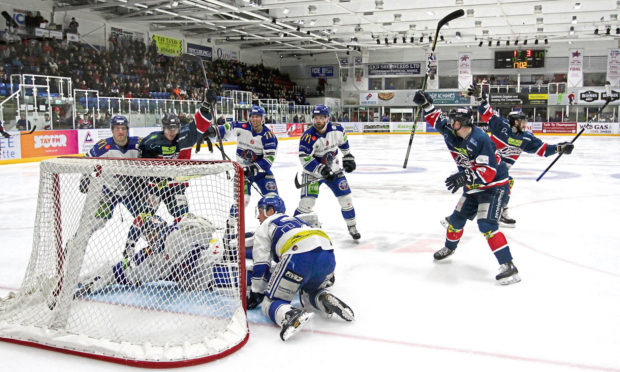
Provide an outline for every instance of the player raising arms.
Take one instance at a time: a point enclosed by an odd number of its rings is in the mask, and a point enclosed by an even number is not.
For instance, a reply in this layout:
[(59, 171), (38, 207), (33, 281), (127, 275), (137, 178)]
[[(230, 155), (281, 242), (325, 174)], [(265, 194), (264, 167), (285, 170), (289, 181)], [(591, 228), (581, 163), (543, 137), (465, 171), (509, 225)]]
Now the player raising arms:
[[(314, 314), (305, 310), (292, 307), (291, 302), (295, 294), (299, 291), (302, 305), (311, 307), (329, 316), (334, 314), (346, 321), (354, 321), (354, 314), (351, 308), (325, 289), (336, 265), (331, 239), (320, 229), (311, 227), (296, 217), (286, 216), (284, 202), (279, 196), (271, 194), (260, 199), (257, 206), (258, 219), (260, 224), (255, 233), (253, 244), (253, 265), (251, 290), (247, 303), (248, 309), (253, 309), (262, 302), (263, 313), (281, 327), (280, 338), (285, 341), (301, 330)], [(271, 260), (278, 262), (274, 269), (270, 270)]]
[[(193, 121), (183, 127), (176, 113), (170, 112), (165, 114), (162, 119), (162, 131), (153, 132), (144, 138), (140, 145), (140, 157), (144, 158), (167, 159), (190, 159), (193, 146), (197, 141), (211, 126), (212, 115), (209, 106), (218, 99), (214, 90), (207, 90), (205, 94), (205, 101), (195, 114)], [(159, 178), (150, 180), (147, 184), (149, 189), (149, 202), (157, 209), (162, 200), (171, 214), (177, 223), (183, 215), (189, 211), (185, 191), (189, 182), (170, 179), (163, 179)]]
[(442, 260), (453, 254), (463, 233), (463, 229), (467, 220), (477, 217), (478, 228), (485, 237), (500, 266), (496, 279), (502, 284), (512, 284), (520, 281), (517, 269), (513, 263), (509, 247), (504, 234), (498, 230), (498, 221), (501, 211), (509, 192), (507, 168), (501, 160), (491, 139), (479, 128), (473, 126), (473, 111), (467, 107), (451, 109), (447, 119), (441, 111), (432, 105), (433, 101), (428, 93), (418, 90), (414, 97), (414, 102), (423, 108), (426, 121), (440, 132), (457, 165), (459, 172), (446, 178), (446, 185), (453, 193), (462, 187), (463, 193), (450, 217), (446, 235), (445, 246), (433, 254), (436, 260)]
[[(311, 213), (319, 194), (320, 185), (324, 183), (329, 187), (337, 198), (341, 207), (341, 212), (352, 238), (358, 240), (361, 236), (356, 227), (356, 217), (349, 185), (338, 160), (338, 149), (342, 150), (344, 171), (348, 173), (354, 171), (356, 167), (355, 159), (350, 151), (346, 132), (340, 124), (329, 122), (330, 116), (329, 108), (323, 105), (318, 105), (314, 107), (312, 115), (313, 125), (304, 132), (300, 140), (299, 149), (299, 156), (303, 169), (302, 183), (307, 184), (301, 188), (301, 199), (294, 215), (305, 213)], [(312, 179), (317, 181), (308, 184)]]
[[(478, 85), (472, 84), (468, 89), (468, 95), (473, 96), (479, 105), (478, 110), (481, 115), (481, 119), (489, 124), (489, 130), (491, 134), (491, 139), (497, 147), (499, 155), (509, 170), (517, 160), (523, 151), (530, 153), (534, 153), (542, 157), (547, 157), (556, 154), (571, 154), (574, 146), (571, 142), (562, 142), (554, 145), (545, 143), (528, 131), (525, 131), (527, 122), (527, 116), (521, 111), (516, 111), (510, 112), (507, 118), (503, 118), (490, 107), (486, 93), (482, 91)], [(516, 221), (508, 216), (508, 205), (510, 194), (506, 200), (500, 219), (502, 226), (511, 227), (515, 227)], [(512, 189), (514, 182), (513, 178), (509, 176), (510, 184), (510, 189)]]
[(245, 179), (244, 191), (245, 197), (244, 202), (246, 207), (248, 205), (250, 198), (252, 184), (256, 184), (263, 196), (269, 193), (278, 194), (277, 184), (271, 169), (277, 153), (278, 141), (276, 137), (270, 129), (264, 125), (265, 111), (261, 106), (253, 105), (249, 113), (250, 122), (241, 122), (227, 123), (223, 125), (218, 125), (218, 129), (222, 138), (230, 133), (234, 133), (237, 143), (236, 160), (243, 167)]

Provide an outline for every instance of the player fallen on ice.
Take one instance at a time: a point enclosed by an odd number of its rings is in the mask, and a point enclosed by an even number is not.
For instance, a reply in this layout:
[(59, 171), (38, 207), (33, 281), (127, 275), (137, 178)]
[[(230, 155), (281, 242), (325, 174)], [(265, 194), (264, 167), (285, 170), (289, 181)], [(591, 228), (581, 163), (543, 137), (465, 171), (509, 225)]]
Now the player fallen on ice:
[[(479, 85), (473, 84), (468, 88), (468, 95), (474, 97), (478, 104), (478, 110), (483, 121), (488, 123), (492, 141), (496, 146), (499, 154), (509, 171), (523, 151), (543, 157), (546, 157), (557, 154), (571, 154), (575, 146), (569, 142), (561, 142), (557, 144), (547, 144), (535, 136), (530, 131), (526, 131), (527, 119), (526, 114), (521, 111), (513, 111), (508, 114), (507, 118), (502, 118), (499, 113), (492, 109), (488, 101), (486, 92), (482, 91)], [(510, 192), (500, 218), (501, 225), (507, 227), (514, 227), (517, 222), (509, 217), (507, 204), (510, 198)], [(514, 184), (514, 179), (509, 175), (509, 185), (511, 191)]]
[(158, 215), (145, 217), (141, 225), (142, 237), (148, 244), (132, 256), (110, 265), (104, 267), (80, 280), (75, 297), (79, 297), (92, 293), (97, 293), (114, 284), (127, 285), (138, 287), (146, 283), (161, 281), (169, 281), (174, 282), (183, 290), (190, 291), (211, 289), (214, 285), (222, 285), (228, 281), (224, 278), (216, 277), (221, 270), (215, 269), (222, 260), (223, 250), (218, 241), (212, 236), (216, 229), (208, 220), (190, 213), (186, 215), (177, 223), (169, 225)]
[(245, 178), (244, 191), (245, 198), (244, 201), (246, 207), (249, 204), (252, 184), (255, 184), (263, 195), (270, 193), (278, 194), (277, 184), (273, 173), (271, 169), (276, 157), (278, 144), (278, 140), (271, 130), (263, 124), (266, 113), (262, 106), (253, 105), (250, 110), (249, 114), (250, 122), (242, 121), (237, 121), (216, 126), (222, 138), (233, 133), (237, 142), (236, 159), (243, 169)]
[(454, 193), (460, 189), (464, 190), (455, 209), (449, 218), (444, 247), (434, 253), (434, 260), (442, 260), (453, 254), (463, 234), (463, 229), (467, 220), (477, 218), (478, 228), (485, 237), (500, 266), (496, 279), (502, 284), (512, 284), (520, 281), (517, 268), (513, 263), (509, 246), (503, 233), (499, 231), (498, 221), (509, 192), (508, 170), (501, 160), (491, 139), (479, 128), (473, 125), (473, 112), (469, 107), (453, 108), (447, 116), (433, 106), (433, 98), (427, 93), (419, 89), (414, 96), (414, 103), (420, 105), (424, 111), (426, 121), (441, 133), (448, 148), (458, 168), (458, 172), (448, 177), (445, 182), (448, 189)]
[[(328, 316), (336, 315), (347, 322), (355, 319), (352, 309), (326, 289), (336, 265), (331, 239), (321, 229), (312, 227), (299, 219), (285, 214), (285, 206), (283, 201), (278, 195), (267, 195), (259, 200), (257, 207), (257, 216), (260, 223), (254, 235), (253, 250), (254, 263), (251, 280), (251, 289), (247, 302), (247, 309), (253, 309), (262, 303), (262, 312), (281, 328), (280, 337), (285, 341), (301, 330), (315, 314), (313, 312), (290, 306), (294, 296), (299, 291), (302, 306), (316, 310)], [(270, 269), (271, 260), (278, 262), (274, 268)]]
[[(353, 239), (358, 240), (361, 236), (356, 227), (356, 216), (349, 185), (343, 171), (349, 173), (356, 169), (355, 157), (351, 154), (345, 129), (340, 124), (330, 122), (330, 112), (328, 107), (323, 105), (316, 105), (312, 113), (313, 125), (308, 128), (300, 138), (299, 151), (299, 158), (303, 168), (302, 183), (306, 185), (301, 188), (301, 199), (294, 214), (311, 213), (318, 197), (320, 186), (325, 183), (335, 195), (341, 207), (341, 212), (349, 232)], [(338, 156), (338, 150), (342, 151), (342, 169), (339, 163)], [(312, 179), (317, 181), (308, 184)]]

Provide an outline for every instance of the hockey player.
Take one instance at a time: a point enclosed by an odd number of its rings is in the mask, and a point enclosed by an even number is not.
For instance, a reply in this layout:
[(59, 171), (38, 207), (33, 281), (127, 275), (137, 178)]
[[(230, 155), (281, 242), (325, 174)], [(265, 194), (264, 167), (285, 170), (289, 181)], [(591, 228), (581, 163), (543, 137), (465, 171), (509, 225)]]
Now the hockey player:
[[(115, 207), (119, 203), (123, 203), (134, 219), (134, 223), (129, 231), (124, 255), (127, 256), (133, 253), (133, 249), (140, 234), (139, 224), (144, 215), (153, 212), (146, 202), (144, 195), (144, 184), (138, 177), (118, 176), (110, 182), (105, 182), (102, 192), (102, 196), (96, 215), (95, 231), (104, 226), (105, 222), (111, 218)], [(130, 123), (126, 117), (121, 115), (116, 115), (110, 119), (110, 126), (113, 136), (99, 141), (84, 155), (88, 157), (127, 158), (138, 158), (141, 138), (136, 136), (128, 136)], [(92, 174), (81, 176), (79, 189), (83, 194), (88, 192), (92, 177), (96, 177), (96, 171)]]
[(0, 136), (1, 134), (4, 138), (8, 138), (12, 136), (11, 135), (5, 131), (1, 121), (0, 122)]
[(253, 105), (249, 113), (250, 122), (241, 122), (227, 123), (223, 125), (218, 125), (218, 129), (222, 138), (230, 133), (234, 133), (237, 143), (236, 160), (243, 167), (245, 179), (244, 191), (245, 197), (244, 201), (246, 208), (249, 203), (252, 183), (259, 187), (261, 195), (265, 195), (269, 193), (278, 194), (277, 184), (271, 169), (277, 153), (278, 141), (276, 137), (270, 129), (264, 125), (265, 111), (261, 106)]
[[(331, 240), (321, 229), (313, 228), (297, 218), (285, 215), (285, 204), (279, 196), (271, 194), (260, 199), (257, 206), (257, 212), (260, 225), (255, 232), (253, 246), (253, 255), (254, 263), (251, 281), (251, 289), (247, 303), (248, 309), (253, 309), (262, 302), (262, 312), (281, 328), (280, 337), (285, 341), (301, 330), (314, 314), (306, 310), (292, 307), (290, 302), (299, 290), (302, 306), (308, 306), (330, 316), (334, 314), (346, 321), (354, 320), (353, 310), (342, 301), (326, 290), (327, 283), (333, 274), (336, 263)], [(277, 263), (274, 269), (270, 271), (270, 264), (274, 259)]]
[(329, 108), (323, 105), (316, 105), (313, 110), (313, 125), (304, 132), (300, 140), (299, 149), (299, 157), (303, 168), (302, 183), (307, 183), (313, 180), (317, 181), (307, 184), (301, 188), (301, 199), (294, 215), (311, 212), (318, 197), (320, 185), (324, 183), (329, 187), (337, 198), (341, 207), (341, 212), (352, 238), (358, 240), (361, 236), (356, 227), (355, 210), (353, 206), (350, 187), (338, 160), (338, 148), (343, 152), (342, 165), (346, 173), (353, 172), (356, 167), (355, 159), (349, 149), (349, 145), (345, 129), (339, 124), (329, 122), (330, 116)]
[[(487, 99), (487, 95), (476, 84), (472, 84), (468, 89), (468, 95), (473, 96), (479, 105), (478, 110), (483, 121), (489, 123), (489, 130), (491, 134), (491, 138), (497, 148), (502, 160), (510, 170), (523, 151), (546, 157), (556, 154), (571, 154), (574, 146), (571, 142), (561, 142), (555, 145), (545, 143), (536, 137), (529, 131), (525, 131), (527, 122), (527, 117), (522, 111), (516, 111), (510, 112), (507, 118), (503, 118), (491, 108)], [(500, 220), (503, 226), (514, 228), (516, 221), (508, 216), (508, 205), (509, 195), (503, 208)], [(510, 184), (510, 189), (512, 189), (514, 182), (513, 178), (509, 176)]]
[(113, 284), (127, 285), (139, 287), (143, 284), (162, 280), (175, 282), (181, 289), (188, 291), (201, 291), (209, 289), (216, 285), (224, 285), (227, 281), (223, 278), (216, 278), (217, 269), (213, 269), (222, 260), (223, 250), (217, 241), (212, 239), (212, 235), (216, 230), (212, 224), (204, 218), (189, 213), (178, 223), (170, 226), (159, 216), (149, 216), (145, 218), (141, 227), (143, 237), (146, 241), (147, 245), (132, 256), (112, 265), (103, 267), (96, 272), (82, 279), (75, 293), (75, 297), (98, 292)]
[[(172, 112), (166, 113), (162, 119), (162, 131), (153, 132), (144, 138), (139, 147), (141, 158), (174, 159), (190, 159), (193, 146), (197, 141), (211, 126), (212, 115), (209, 107), (211, 103), (217, 100), (217, 96), (214, 90), (207, 90), (205, 94), (205, 101), (195, 114), (194, 121), (182, 127), (178, 116)], [(159, 178), (148, 181), (149, 201), (156, 211), (162, 200), (170, 213), (175, 219), (175, 223), (179, 221), (184, 214), (188, 212), (188, 207), (185, 192), (189, 182), (172, 179), (163, 179)]]
[(431, 95), (419, 89), (414, 96), (414, 102), (423, 108), (426, 121), (441, 133), (448, 148), (457, 165), (459, 172), (448, 177), (445, 182), (448, 189), (454, 193), (462, 187), (463, 193), (454, 211), (450, 217), (446, 235), (445, 246), (433, 254), (436, 260), (442, 260), (453, 254), (463, 233), (463, 229), (467, 220), (477, 217), (478, 228), (485, 237), (500, 266), (496, 279), (502, 284), (512, 284), (520, 281), (517, 269), (513, 263), (509, 247), (504, 234), (498, 230), (498, 221), (501, 211), (509, 192), (507, 168), (501, 160), (491, 139), (478, 127), (473, 126), (473, 114), (471, 109), (465, 107), (452, 109), (447, 117), (438, 109), (434, 107)]

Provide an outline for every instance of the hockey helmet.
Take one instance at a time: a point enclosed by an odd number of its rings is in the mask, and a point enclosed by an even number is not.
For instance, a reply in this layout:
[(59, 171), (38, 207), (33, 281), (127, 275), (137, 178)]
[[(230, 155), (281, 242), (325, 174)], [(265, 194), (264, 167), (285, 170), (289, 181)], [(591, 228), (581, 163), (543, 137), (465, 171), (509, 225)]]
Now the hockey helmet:
[(518, 125), (521, 121), (526, 120), (527, 120), (527, 116), (524, 112), (516, 110), (517, 111), (511, 111), (508, 115), (508, 119), (510, 126), (514, 126), (521, 127)]
[(129, 129), (129, 121), (125, 116), (121, 115), (114, 115), (110, 120), (110, 130), (111, 128), (112, 130), (115, 125), (122, 125)]
[(175, 129), (179, 129), (181, 124), (181, 123), (177, 115), (173, 112), (167, 112), (162, 118), (162, 127), (167, 128)]
[(451, 120), (451, 125), (454, 126), (454, 122), (459, 121), (461, 124), (461, 126), (473, 126), (473, 111), (468, 107), (458, 107), (450, 110), (448, 116)]
[(314, 107), (312, 113), (312, 117), (319, 115), (322, 115), (326, 117), (326, 118), (330, 116), (330, 112), (329, 107), (325, 106), (326, 105), (319, 104)]
[(258, 209), (263, 208), (266, 212), (270, 206), (273, 209), (275, 213), (285, 213), (286, 209), (284, 202), (278, 195), (274, 194), (268, 194), (259, 200), (257, 206)]
[(249, 116), (256, 115), (258, 115), (263, 117), (267, 114), (266, 113), (263, 107), (257, 105), (253, 105), (250, 110)]

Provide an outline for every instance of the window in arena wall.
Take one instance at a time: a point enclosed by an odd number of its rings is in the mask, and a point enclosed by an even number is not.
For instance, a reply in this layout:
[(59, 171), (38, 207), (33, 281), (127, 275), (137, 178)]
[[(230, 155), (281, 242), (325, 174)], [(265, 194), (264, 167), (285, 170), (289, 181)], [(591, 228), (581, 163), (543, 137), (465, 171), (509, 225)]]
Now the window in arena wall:
[(456, 76), (442, 76), (440, 73), (439, 78), (439, 87), (442, 89), (457, 89), (458, 87), (458, 77)]
[(606, 77), (606, 73), (602, 72), (595, 72), (585, 73), (584, 71), (584, 86), (603, 86), (605, 85)]
[(369, 86), (368, 87), (369, 90), (381, 90), (383, 89), (382, 82), (383, 84), (382, 78), (369, 78), (368, 81)]

